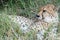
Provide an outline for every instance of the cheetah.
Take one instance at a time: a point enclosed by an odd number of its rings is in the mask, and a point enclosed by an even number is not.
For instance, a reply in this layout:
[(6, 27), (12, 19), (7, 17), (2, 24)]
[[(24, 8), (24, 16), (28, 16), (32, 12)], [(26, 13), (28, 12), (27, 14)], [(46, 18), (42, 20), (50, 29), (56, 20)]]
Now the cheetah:
[[(33, 20), (32, 19), (26, 18), (22, 16), (15, 16), (13, 17), (13, 16), (9, 16), (10, 19), (13, 20), (13, 22), (18, 23), (20, 25), (20, 28), (22, 30), (22, 32), (26, 33), (26, 32), (29, 32), (30, 30), (34, 30), (37, 31), (36, 36), (37, 36), (37, 40), (44, 40), (44, 34), (51, 26), (52, 30), (49, 31), (49, 33), (51, 33), (51, 35), (53, 35), (53, 37), (55, 36), (54, 34), (57, 34), (55, 33), (57, 29), (57, 25), (58, 25), (58, 13), (55, 6), (53, 4), (48, 4), (40, 8), (40, 10), (38, 14), (36, 14), (36, 18), (37, 19), (36, 22)], [(52, 26), (51, 25), (52, 25)], [(50, 36), (50, 35), (49, 35)], [(52, 36), (51, 36), (52, 37)], [(54, 40), (54, 39), (53, 39)]]

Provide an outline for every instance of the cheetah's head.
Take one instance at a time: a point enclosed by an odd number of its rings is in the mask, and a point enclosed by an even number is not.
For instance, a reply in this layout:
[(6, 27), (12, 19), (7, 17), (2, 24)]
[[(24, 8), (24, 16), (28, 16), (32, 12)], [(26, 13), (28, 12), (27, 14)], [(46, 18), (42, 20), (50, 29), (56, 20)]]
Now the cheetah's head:
[(56, 7), (54, 5), (50, 4), (47, 5), (42, 7), (41, 6), (40, 12), (35, 16), (39, 19), (37, 20), (42, 20), (46, 22), (54, 22), (58, 21), (58, 13), (56, 11)]

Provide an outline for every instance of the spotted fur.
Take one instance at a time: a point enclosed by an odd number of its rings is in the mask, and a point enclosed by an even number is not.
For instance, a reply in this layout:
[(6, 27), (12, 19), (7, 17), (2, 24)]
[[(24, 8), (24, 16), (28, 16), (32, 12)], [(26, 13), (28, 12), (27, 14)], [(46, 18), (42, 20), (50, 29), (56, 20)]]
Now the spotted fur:
[[(12, 22), (18, 23), (20, 25), (20, 29), (25, 33), (31, 30), (32, 29), (38, 32), (37, 33), (36, 36), (37, 34), (37, 40), (43, 40), (44, 38), (44, 36), (43, 36), (46, 31), (47, 30), (51, 27), (52, 27), (52, 30), (50, 32), (53, 30), (57, 31), (55, 30), (58, 28), (56, 28), (58, 21), (58, 14), (55, 8), (57, 7), (53, 6), (55, 5), (50, 4), (46, 5), (42, 7), (41, 8), (38, 14), (36, 14), (40, 16), (36, 18), (38, 19), (36, 21), (38, 22), (34, 22), (34, 20), (26, 18), (22, 16), (16, 16), (12, 17), (14, 16), (9, 16), (10, 19), (14, 21)], [(53, 26), (51, 26), (51, 25), (52, 25)], [(52, 31), (52, 33), (53, 33), (53, 32)]]

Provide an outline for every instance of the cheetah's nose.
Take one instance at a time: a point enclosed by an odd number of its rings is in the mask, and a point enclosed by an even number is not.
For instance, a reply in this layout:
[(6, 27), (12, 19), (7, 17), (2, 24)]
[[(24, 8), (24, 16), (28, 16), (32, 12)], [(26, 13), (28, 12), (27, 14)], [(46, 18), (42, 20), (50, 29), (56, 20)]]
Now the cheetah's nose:
[(43, 10), (43, 12), (46, 12), (46, 10)]
[(41, 17), (38, 15), (36, 15), (36, 17)]

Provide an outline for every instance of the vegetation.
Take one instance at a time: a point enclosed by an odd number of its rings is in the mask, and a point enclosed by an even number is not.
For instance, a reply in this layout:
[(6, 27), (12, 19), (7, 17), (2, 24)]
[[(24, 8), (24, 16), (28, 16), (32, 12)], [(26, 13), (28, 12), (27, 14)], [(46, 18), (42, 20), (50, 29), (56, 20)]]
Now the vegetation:
[(39, 7), (40, 7), (47, 4), (53, 4), (57, 6), (59, 6), (60, 2), (60, 0), (0, 0), (0, 10), (1, 8), (0, 12), (1, 11), (7, 12), (3, 14), (17, 15), (22, 15), (26, 17), (32, 18), (37, 12), (38, 14)]
[[(24, 16), (29, 18), (33, 18), (35, 15), (35, 14), (39, 12), (38, 9), (39, 11), (39, 7), (40, 7), (47, 4), (53, 4), (57, 6), (60, 6), (60, 0), (0, 0), (0, 40), (9, 40), (9, 39), (12, 40), (17, 40), (21, 38), (17, 38), (21, 36), (22, 37), (26, 40), (37, 40), (35, 39), (36, 37), (35, 36), (35, 32), (34, 31), (30, 31), (30, 32), (24, 35), (21, 31), (18, 26), (19, 25), (12, 22), (11, 21), (8, 17), (7, 15), (15, 15)], [(60, 32), (60, 21), (58, 27), (59, 28), (58, 32)], [(12, 32), (11, 30), (12, 28)], [(8, 35), (8, 39), (7, 38)], [(60, 19), (59, 18), (59, 20), (60, 20)], [(18, 37), (18, 35), (19, 35), (19, 36)], [(29, 39), (27, 39), (27, 38), (28, 38)]]

